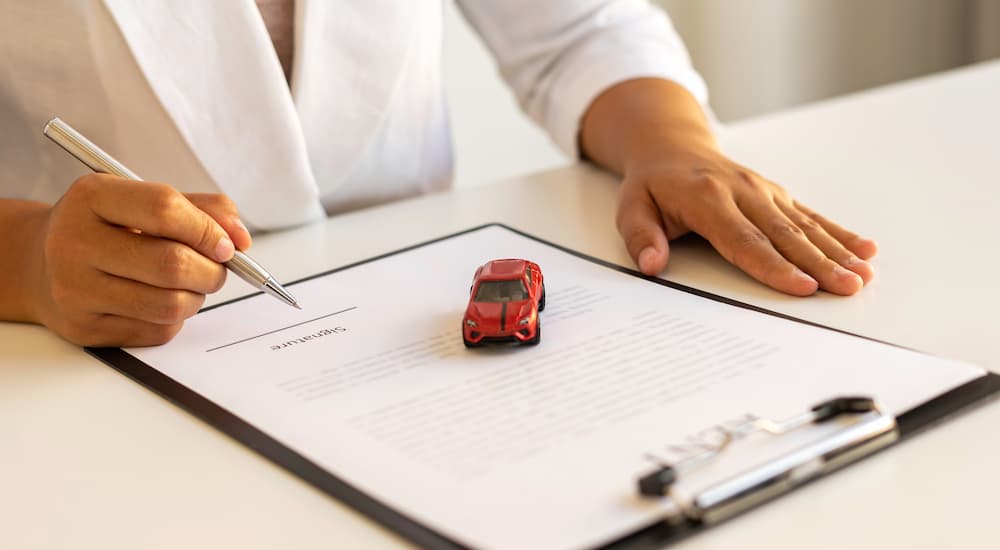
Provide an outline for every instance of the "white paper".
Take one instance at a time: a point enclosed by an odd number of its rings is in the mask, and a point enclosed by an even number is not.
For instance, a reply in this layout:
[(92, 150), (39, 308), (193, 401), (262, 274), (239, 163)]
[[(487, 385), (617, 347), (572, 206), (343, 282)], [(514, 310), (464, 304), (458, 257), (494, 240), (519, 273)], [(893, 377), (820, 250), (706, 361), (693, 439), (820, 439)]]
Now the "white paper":
[[(665, 503), (638, 498), (635, 483), (644, 455), (746, 414), (779, 419), (793, 416), (830, 397), (849, 394), (872, 395), (897, 414), (985, 373), (981, 369), (719, 303), (616, 271), (494, 225), (291, 286), (304, 310), (296, 311), (264, 295), (245, 299), (197, 314), (171, 343), (160, 347), (128, 349), (129, 353), (252, 424), (290, 448), (391, 507), (463, 543), (482, 548), (575, 548), (609, 542), (664, 515)], [(507, 257), (531, 259), (541, 266), (547, 290), (547, 309), (541, 313), (542, 339), (538, 346), (467, 349), (462, 344), (461, 323), (474, 270), (487, 260)]]

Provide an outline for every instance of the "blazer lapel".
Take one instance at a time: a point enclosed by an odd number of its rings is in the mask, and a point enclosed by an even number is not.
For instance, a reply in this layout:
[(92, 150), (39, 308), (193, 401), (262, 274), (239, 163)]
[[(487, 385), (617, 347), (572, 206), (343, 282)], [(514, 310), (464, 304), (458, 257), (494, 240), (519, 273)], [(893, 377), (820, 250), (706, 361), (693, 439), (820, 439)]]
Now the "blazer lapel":
[[(107, 8), (120, 29), (147, 81), (190, 147), (219, 187), (237, 203), (246, 222), (253, 227), (268, 229), (304, 223), (323, 215), (304, 137), (295, 108), (259, 12), (251, 0), (217, 2), (200, 0), (103, 0)], [(336, 93), (322, 99), (335, 102)]]
[(411, 0), (296, 0), (296, 37), (292, 79), (292, 93), (314, 172), (324, 190), (333, 189), (345, 179), (362, 156), (379, 128), (394, 94), (414, 38), (414, 9), (421, 9), (422, 2)]

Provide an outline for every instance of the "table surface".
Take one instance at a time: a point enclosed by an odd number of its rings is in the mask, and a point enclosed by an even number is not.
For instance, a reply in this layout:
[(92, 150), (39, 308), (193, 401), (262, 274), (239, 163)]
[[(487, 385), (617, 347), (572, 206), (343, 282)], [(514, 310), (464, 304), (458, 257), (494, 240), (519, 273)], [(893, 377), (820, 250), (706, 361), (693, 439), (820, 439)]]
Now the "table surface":
[[(876, 279), (856, 297), (844, 298), (822, 293), (806, 299), (787, 297), (762, 287), (727, 264), (699, 239), (675, 242), (665, 278), (803, 318), (940, 355), (964, 359), (1000, 372), (1000, 295), (995, 291), (1000, 225), (1000, 61), (828, 101), (736, 124), (724, 130), (722, 140), (730, 155), (790, 189), (801, 201), (881, 243)], [(40, 327), (0, 322), (0, 548), (344, 547), (399, 548), (407, 543)], [(994, 400), (875, 457), (684, 542), (681, 548), (938, 548), (996, 548), (1000, 485), (1000, 404)], [(253, 255), (287, 281), (490, 221), (500, 221), (555, 242), (616, 263), (630, 264), (613, 224), (616, 179), (583, 165), (503, 182), (437, 194), (332, 218), (322, 223), (256, 239)], [(245, 286), (233, 279), (210, 303), (245, 294)]]

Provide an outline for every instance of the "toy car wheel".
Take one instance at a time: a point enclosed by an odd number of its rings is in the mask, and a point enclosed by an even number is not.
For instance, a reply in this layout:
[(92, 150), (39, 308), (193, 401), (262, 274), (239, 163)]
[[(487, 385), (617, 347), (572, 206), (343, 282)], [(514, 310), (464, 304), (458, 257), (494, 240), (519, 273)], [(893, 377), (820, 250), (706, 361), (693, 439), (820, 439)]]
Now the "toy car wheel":
[(533, 346), (537, 345), (540, 341), (541, 331), (541, 325), (538, 321), (536, 325), (535, 335), (533, 338), (524, 342), (526, 345)]
[(543, 282), (542, 288), (541, 295), (538, 306), (538, 310), (539, 312), (543, 311), (545, 307), (546, 297), (545, 288)]

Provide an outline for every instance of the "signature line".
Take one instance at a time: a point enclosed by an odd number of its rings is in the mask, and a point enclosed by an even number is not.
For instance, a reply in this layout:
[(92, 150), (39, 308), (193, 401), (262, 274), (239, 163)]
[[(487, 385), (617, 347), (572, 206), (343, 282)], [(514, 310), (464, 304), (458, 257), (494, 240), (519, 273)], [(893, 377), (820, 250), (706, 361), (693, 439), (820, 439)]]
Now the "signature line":
[(231, 346), (242, 343), (292, 328), (330, 317), (356, 309), (357, 309), (357, 306), (353, 306), (348, 308), (305, 321), (273, 330), (216, 347), (206, 350), (206, 352), (211, 352)]

